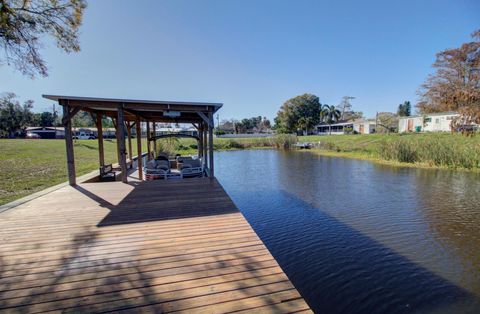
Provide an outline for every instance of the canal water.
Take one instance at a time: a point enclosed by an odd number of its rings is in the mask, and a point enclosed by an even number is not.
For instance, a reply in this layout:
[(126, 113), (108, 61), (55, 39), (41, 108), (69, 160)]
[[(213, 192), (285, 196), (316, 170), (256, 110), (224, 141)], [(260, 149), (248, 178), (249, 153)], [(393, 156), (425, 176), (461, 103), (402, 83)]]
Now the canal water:
[(322, 157), (309, 152), (262, 150), (233, 151), (216, 153), (216, 176), (305, 299), (316, 312), (329, 313), (480, 313), (480, 175), (474, 173), (390, 167), (353, 159)]

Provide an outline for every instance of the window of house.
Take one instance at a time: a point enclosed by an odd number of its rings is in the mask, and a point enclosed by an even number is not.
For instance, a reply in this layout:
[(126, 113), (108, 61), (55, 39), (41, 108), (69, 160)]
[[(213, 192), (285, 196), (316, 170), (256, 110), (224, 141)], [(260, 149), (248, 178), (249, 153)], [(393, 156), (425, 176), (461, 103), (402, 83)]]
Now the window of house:
[(439, 124), (440, 123), (440, 119), (438, 117), (435, 121), (436, 124)]
[(429, 117), (428, 117), (423, 120), (426, 122), (430, 122), (433, 120)]

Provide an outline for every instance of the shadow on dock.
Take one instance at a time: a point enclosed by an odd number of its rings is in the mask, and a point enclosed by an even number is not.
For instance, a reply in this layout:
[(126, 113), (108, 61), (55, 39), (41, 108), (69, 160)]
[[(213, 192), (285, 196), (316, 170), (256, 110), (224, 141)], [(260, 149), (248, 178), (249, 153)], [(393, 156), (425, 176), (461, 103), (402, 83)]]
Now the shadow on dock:
[[(128, 185), (133, 188), (122, 199), (118, 204), (113, 204), (108, 201), (108, 194), (98, 193), (98, 186), (78, 185), (73, 188), (110, 210), (109, 214), (98, 223), (99, 227), (112, 225), (174, 219), (228, 214), (238, 212), (238, 210), (217, 180), (212, 180), (205, 178), (169, 181), (153, 181), (133, 182)], [(96, 191), (91, 191), (89, 187)]]

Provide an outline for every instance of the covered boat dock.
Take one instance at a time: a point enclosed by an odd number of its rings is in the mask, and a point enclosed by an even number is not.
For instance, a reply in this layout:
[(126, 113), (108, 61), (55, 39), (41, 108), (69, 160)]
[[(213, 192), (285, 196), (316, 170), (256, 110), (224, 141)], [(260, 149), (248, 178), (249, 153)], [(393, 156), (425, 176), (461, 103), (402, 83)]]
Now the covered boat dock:
[[(72, 119), (80, 110), (89, 112), (96, 123), (98, 135), (99, 159), (99, 167), (105, 166), (102, 129), (102, 119), (109, 116), (112, 120), (116, 130), (118, 163), (121, 169), (121, 178), (124, 183), (128, 183), (128, 174), (127, 157), (132, 164), (134, 155), (132, 147), (132, 128), (135, 127), (137, 140), (137, 156), (142, 156), (142, 148), (141, 137), (137, 134), (142, 134), (141, 123), (145, 123), (147, 136), (147, 159), (152, 158), (151, 138), (155, 136), (155, 126), (157, 122), (172, 123), (190, 123), (198, 130), (198, 155), (202, 162), (207, 176), (214, 179), (213, 141), (214, 113), (222, 107), (222, 103), (161, 101), (125, 99), (69, 96), (61, 95), (43, 95), (44, 98), (59, 102), (63, 109), (63, 115), (62, 122), (65, 128), (65, 135), (69, 184), (76, 185), (76, 176), (72, 125)], [(138, 158), (138, 179), (143, 180), (142, 158)]]

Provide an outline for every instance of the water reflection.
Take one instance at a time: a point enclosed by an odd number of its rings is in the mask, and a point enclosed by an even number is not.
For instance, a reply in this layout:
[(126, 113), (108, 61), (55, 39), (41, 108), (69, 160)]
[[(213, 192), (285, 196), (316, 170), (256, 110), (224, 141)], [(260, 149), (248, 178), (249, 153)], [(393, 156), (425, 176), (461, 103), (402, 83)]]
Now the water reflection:
[(479, 176), (474, 174), (386, 167), (363, 161), (323, 157), (308, 153), (267, 151), (242, 151), (217, 153), (217, 173), (221, 182), (310, 304), (317, 310), (332, 312), (382, 313), (422, 311), (479, 311), (480, 279), (479, 259), (480, 242), (478, 227), (480, 221), (478, 204), (480, 183)]

